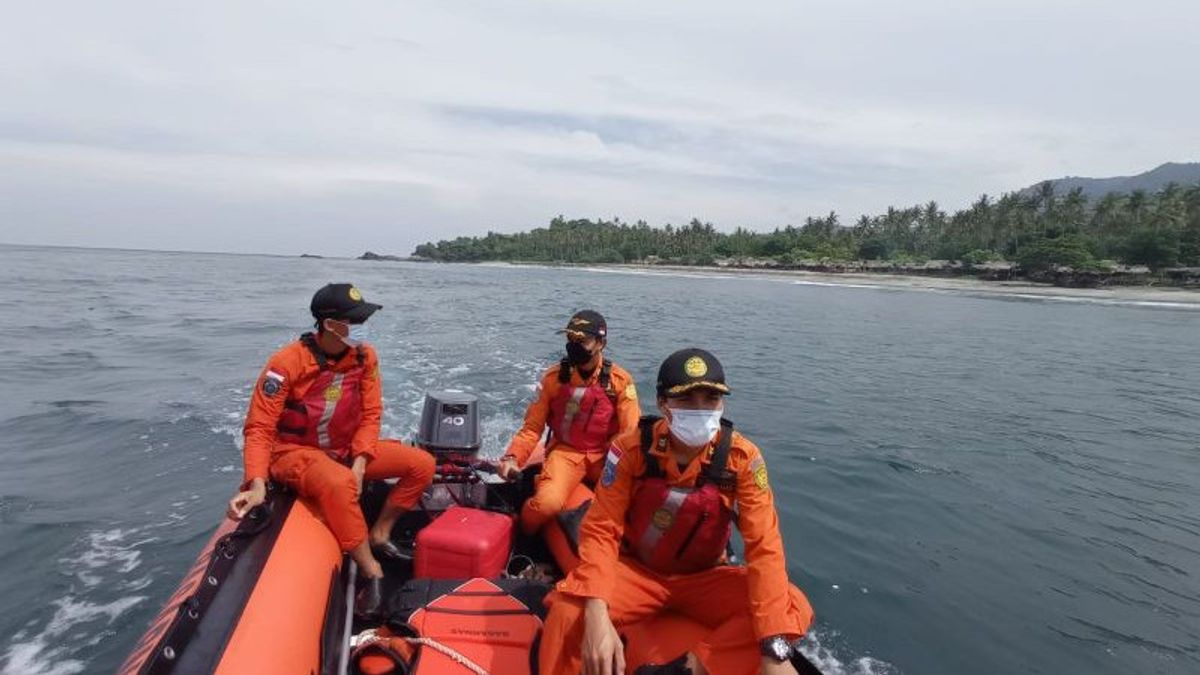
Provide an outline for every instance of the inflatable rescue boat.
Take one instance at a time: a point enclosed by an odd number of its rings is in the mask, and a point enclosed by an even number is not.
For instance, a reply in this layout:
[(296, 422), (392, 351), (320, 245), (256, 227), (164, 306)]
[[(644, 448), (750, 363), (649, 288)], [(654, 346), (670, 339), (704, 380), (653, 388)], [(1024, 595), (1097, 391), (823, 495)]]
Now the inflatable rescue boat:
[[(278, 485), (270, 485), (266, 502), (252, 510), (240, 523), (224, 518), (182, 581), (118, 671), (124, 674), (221, 673), (456, 675), (529, 675), (537, 673), (537, 652), (545, 610), (543, 600), (555, 582), (576, 566), (577, 528), (592, 493), (583, 485), (573, 493), (565, 511), (537, 537), (524, 537), (516, 529), (516, 517), (541, 465), (532, 461), (519, 482), (504, 483), (489, 462), (481, 461), (477, 399), (461, 392), (430, 392), (426, 397), (417, 443), (435, 455), (439, 470), (419, 507), (403, 515), (392, 536), (399, 548), (413, 552), (411, 560), (384, 560), (386, 601), (382, 615), (369, 621), (356, 618), (353, 611), (355, 566), (306, 503)], [(668, 663), (705, 637), (707, 630), (698, 623), (667, 611), (660, 615), (622, 629), (628, 672), (662, 672), (652, 665)], [(379, 483), (363, 485), (362, 506), (369, 522), (378, 514), (389, 486)], [(802, 675), (821, 674), (801, 656), (793, 661)]]

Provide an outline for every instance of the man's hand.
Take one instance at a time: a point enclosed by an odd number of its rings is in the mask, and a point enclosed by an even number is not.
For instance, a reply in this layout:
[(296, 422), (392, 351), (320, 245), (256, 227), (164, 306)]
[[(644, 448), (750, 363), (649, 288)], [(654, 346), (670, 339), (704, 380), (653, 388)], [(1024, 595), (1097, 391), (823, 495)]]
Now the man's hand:
[(514, 482), (519, 479), (521, 475), (521, 471), (515, 458), (507, 454), (500, 462), (497, 471), (498, 475), (504, 480), (508, 482)]
[(607, 605), (604, 601), (591, 597), (585, 603), (585, 625), (582, 646), (582, 655), (583, 675), (623, 675), (625, 671), (623, 648), (620, 638), (609, 616)]
[(362, 495), (362, 485), (366, 466), (368, 461), (366, 455), (359, 455), (352, 461), (351, 470), (355, 477), (357, 494)]
[(788, 661), (780, 662), (771, 657), (763, 656), (761, 671), (762, 675), (798, 675), (796, 670), (792, 664)]
[(229, 501), (227, 516), (232, 519), (239, 520), (254, 507), (261, 504), (265, 501), (266, 493), (265, 481), (260, 478), (255, 478), (248, 489), (238, 493)]

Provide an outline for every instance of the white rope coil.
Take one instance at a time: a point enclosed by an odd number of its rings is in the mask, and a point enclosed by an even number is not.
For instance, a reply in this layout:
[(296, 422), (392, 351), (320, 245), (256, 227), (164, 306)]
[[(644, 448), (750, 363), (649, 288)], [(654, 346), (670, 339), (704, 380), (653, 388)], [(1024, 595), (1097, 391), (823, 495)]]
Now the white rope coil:
[[(444, 655), (473, 673), (475, 675), (489, 675), (488, 671), (471, 660), (466, 656), (450, 647), (428, 637), (411, 637), (393, 636), (399, 637), (410, 644), (417, 644), (427, 647)], [(351, 638), (351, 648), (356, 649), (369, 645), (375, 642), (381, 642), (387, 639), (379, 636), (375, 629), (369, 629)]]

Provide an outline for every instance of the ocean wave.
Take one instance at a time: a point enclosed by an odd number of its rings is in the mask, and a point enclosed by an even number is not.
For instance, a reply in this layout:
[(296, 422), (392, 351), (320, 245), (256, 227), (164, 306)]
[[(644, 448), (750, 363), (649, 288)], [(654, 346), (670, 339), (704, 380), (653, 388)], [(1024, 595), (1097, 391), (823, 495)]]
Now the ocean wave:
[[(922, 289), (900, 288), (885, 285), (843, 282), (831, 282), (804, 280), (791, 280), (792, 285), (827, 287), (838, 287), (864, 289), (879, 290), (920, 290)], [(938, 290), (936, 289), (927, 289), (930, 290)]]
[(1074, 303), (1107, 306), (1139, 307), (1157, 309), (1200, 311), (1200, 303), (1192, 302), (1175, 302), (1163, 300), (1153, 300), (1093, 297), (1063, 293), (1032, 293), (1016, 291), (1008, 287), (980, 288), (956, 288), (925, 286), (918, 284), (876, 284), (842, 281), (790, 280), (791, 285), (827, 287), (837, 287), (872, 290), (917, 292), (956, 295), (984, 299), (993, 299), (1020, 302)]
[[(150, 585), (149, 577), (132, 575), (141, 564), (140, 547), (152, 540), (143, 529), (110, 528), (86, 533), (83, 550), (58, 560), (59, 568), (78, 583), (80, 592), (73, 591), (46, 603), (54, 612), (40, 629), (31, 625), (13, 635), (4, 656), (2, 674), (11, 675), (35, 673), (61, 675), (84, 672), (87, 668), (82, 652), (114, 633), (111, 627), (119, 618), (144, 601), (147, 596), (137, 593)], [(102, 584), (108, 584), (106, 590), (116, 592), (119, 596), (106, 602), (93, 599)]]
[(901, 671), (895, 666), (887, 662), (868, 656), (849, 657), (843, 655), (844, 661), (834, 652), (844, 651), (836, 645), (840, 636), (837, 632), (821, 627), (815, 627), (806, 634), (799, 646), (803, 655), (825, 675), (900, 675)]
[[(1054, 302), (1115, 306), (1138, 307), (1157, 309), (1200, 311), (1200, 303), (1141, 300), (1109, 298), (1102, 298), (1068, 295), (1029, 293), (1016, 293), (1004, 291), (988, 291), (943, 289), (928, 289), (952, 293), (957, 293), (974, 297), (1004, 299), (1017, 301)], [(917, 288), (905, 290), (927, 290)]]
[(920, 283), (926, 277), (893, 277), (900, 280), (913, 279), (916, 283), (873, 283), (862, 281), (797, 279), (785, 272), (774, 273), (753, 271), (743, 272), (706, 272), (678, 270), (660, 270), (589, 266), (569, 267), (532, 265), (521, 265), (540, 269), (573, 270), (596, 273), (673, 278), (773, 281), (803, 286), (858, 289), (895, 292), (907, 291), (957, 295), (989, 299), (1043, 302), (1059, 302), (1174, 310), (1200, 311), (1200, 302), (1175, 302), (1167, 300), (1148, 300), (1092, 297), (1062, 293), (1026, 293), (1002, 286), (973, 288), (968, 287), (958, 288), (939, 286), (925, 286)]
[[(726, 279), (751, 278), (744, 275), (714, 272), (696, 272), (677, 270), (647, 270), (624, 268), (594, 267), (578, 267), (570, 269), (595, 273), (618, 274), (672, 278), (705, 279)], [(758, 276), (753, 278), (761, 279), (769, 277)]]
[(69, 634), (86, 624), (94, 624), (102, 620), (105, 627), (110, 626), (122, 615), (130, 609), (145, 600), (145, 596), (133, 595), (102, 604), (93, 603), (70, 596), (54, 600), (50, 604), (55, 607), (54, 613), (43, 629), (36, 634), (16, 633), (5, 656), (3, 675), (27, 675), (31, 673), (39, 673), (43, 675), (67, 675), (86, 671), (85, 661), (73, 657), (79, 652), (80, 641)]

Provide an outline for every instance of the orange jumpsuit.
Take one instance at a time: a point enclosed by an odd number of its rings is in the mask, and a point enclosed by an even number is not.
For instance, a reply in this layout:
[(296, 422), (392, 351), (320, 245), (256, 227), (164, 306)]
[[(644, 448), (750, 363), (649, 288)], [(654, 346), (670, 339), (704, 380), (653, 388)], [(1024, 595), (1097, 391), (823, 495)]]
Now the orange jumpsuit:
[(736, 523), (745, 544), (745, 567), (722, 565), (694, 574), (661, 575), (647, 569), (621, 547), (629, 504), (646, 461), (659, 462), (671, 487), (692, 487), (708, 463), (716, 444), (712, 444), (682, 470), (665, 449), (659, 450), (656, 441), (668, 432), (667, 422), (659, 421), (654, 427), (654, 443), (647, 456), (641, 452), (639, 430), (622, 434), (614, 443), (620, 457), (611, 485), (600, 485), (579, 531), (580, 564), (547, 599), (550, 609), (539, 656), (540, 672), (552, 675), (580, 673), (584, 600), (594, 598), (605, 600), (616, 629), (655, 614), (666, 607), (709, 627), (711, 632), (694, 651), (711, 674), (759, 673), (761, 663), (760, 640), (777, 634), (800, 638), (812, 622), (813, 612), (805, 595), (788, 581), (782, 540), (765, 466), (758, 448), (735, 431), (726, 468), (736, 476), (736, 489), (721, 494), (727, 508), (738, 507)]
[[(359, 505), (356, 481), (349, 467), (320, 448), (279, 441), (277, 427), (287, 400), (301, 400), (321, 370), (314, 354), (300, 341), (295, 341), (273, 354), (256, 383), (244, 427), (245, 482), (269, 476), (285, 484), (312, 503), (332, 531), (342, 550), (352, 550), (367, 538), (367, 527)], [(360, 423), (351, 440), (347, 460), (361, 456), (369, 458), (363, 478), (373, 480), (392, 477), (400, 479), (388, 496), (388, 502), (404, 509), (412, 508), (431, 482), (435, 469), (434, 457), (423, 450), (392, 440), (379, 439), (382, 404), (377, 354), (371, 346), (363, 345), (364, 358), (361, 385), (362, 414)], [(349, 348), (340, 359), (328, 361), (328, 369), (336, 373), (358, 368), (357, 350)]]
[[(599, 477), (608, 443), (598, 448), (577, 449), (552, 434), (546, 450), (546, 458), (536, 482), (534, 495), (525, 502), (521, 515), (521, 526), (526, 533), (533, 534), (549, 520), (561, 511), (570, 493), (583, 481), (594, 483)], [(523, 466), (541, 440), (549, 421), (551, 403), (563, 385), (558, 379), (561, 364), (556, 364), (547, 370), (539, 383), (537, 397), (527, 409), (523, 425), (511, 442), (505, 454), (513, 456), (519, 466)], [(632, 376), (619, 366), (613, 364), (610, 373), (610, 385), (616, 396), (617, 434), (636, 428), (641, 414), (635, 385)], [(601, 368), (597, 368), (585, 382), (574, 367), (571, 373), (569, 384), (573, 386), (585, 386), (598, 382)]]

